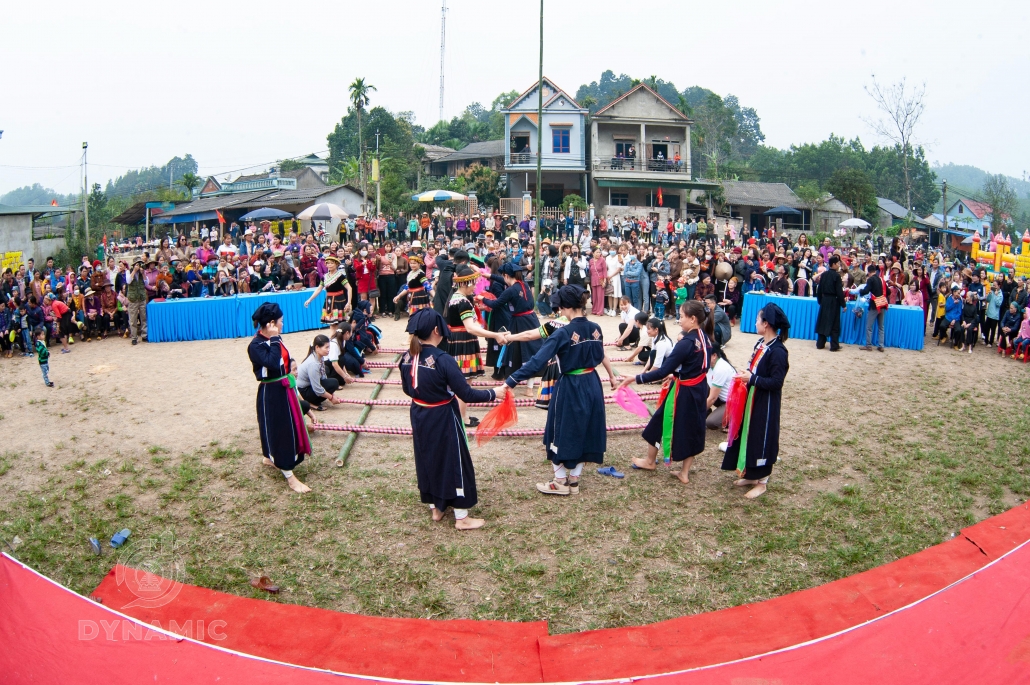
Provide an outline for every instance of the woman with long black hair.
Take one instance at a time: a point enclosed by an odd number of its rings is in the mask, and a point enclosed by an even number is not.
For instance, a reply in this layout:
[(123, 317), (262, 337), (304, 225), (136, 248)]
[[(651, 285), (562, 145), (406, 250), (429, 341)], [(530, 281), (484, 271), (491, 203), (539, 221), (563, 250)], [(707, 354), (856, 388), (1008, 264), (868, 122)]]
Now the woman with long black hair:
[(747, 386), (748, 394), (739, 437), (725, 450), (722, 470), (736, 470), (740, 476), (734, 486), (754, 486), (744, 495), (751, 500), (765, 494), (772, 469), (778, 458), (782, 388), (789, 367), (787, 350), (784, 344), (789, 336), (790, 322), (777, 304), (769, 303), (758, 312), (755, 329), (762, 338), (756, 344), (747, 368), (736, 374)]
[(323, 411), (329, 407), (322, 405), (327, 401), (331, 404), (340, 404), (339, 399), (334, 397), (334, 393), (340, 388), (341, 382), (327, 374), (325, 361), (329, 354), (330, 348), (330, 337), (320, 334), (314, 338), (306, 356), (299, 365), (297, 375), (297, 388), (302, 398), (306, 401), (317, 411)]
[(265, 302), (251, 315), (257, 332), (248, 347), (248, 354), (259, 386), (257, 396), (257, 417), (264, 463), (280, 469), (292, 490), (299, 493), (310, 492), (309, 488), (294, 475), (293, 470), (312, 452), (297, 395), (290, 386), (289, 375), (292, 359), (281, 337), (283, 313), (277, 303)]
[(681, 471), (673, 473), (683, 484), (689, 483), (689, 471), (696, 455), (701, 453), (705, 448), (708, 387), (706, 375), (710, 365), (714, 323), (701, 301), (691, 299), (681, 306), (679, 323), (684, 333), (660, 368), (623, 381), (620, 386), (648, 383), (672, 376), (671, 384), (663, 389), (657, 409), (641, 435), (648, 445), (647, 457), (632, 459), (632, 468), (652, 471), (657, 469), (657, 456), (660, 449), (667, 462), (684, 462)]

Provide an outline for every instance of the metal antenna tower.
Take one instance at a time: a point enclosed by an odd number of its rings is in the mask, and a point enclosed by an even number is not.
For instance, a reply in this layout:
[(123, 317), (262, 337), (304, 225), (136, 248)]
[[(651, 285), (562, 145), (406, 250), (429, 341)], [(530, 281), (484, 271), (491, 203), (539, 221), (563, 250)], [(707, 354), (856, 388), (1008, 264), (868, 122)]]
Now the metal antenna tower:
[(439, 106), (439, 120), (443, 120), (444, 116), (444, 65), (445, 49), (446, 27), (447, 0), (443, 0), (441, 12), (441, 34), (440, 57), (440, 83)]

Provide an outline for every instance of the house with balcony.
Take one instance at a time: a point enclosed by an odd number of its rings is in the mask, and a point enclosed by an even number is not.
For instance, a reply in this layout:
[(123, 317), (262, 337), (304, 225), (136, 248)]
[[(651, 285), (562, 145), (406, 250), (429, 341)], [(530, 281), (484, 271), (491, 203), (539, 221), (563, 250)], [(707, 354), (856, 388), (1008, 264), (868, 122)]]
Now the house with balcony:
[[(566, 195), (577, 194), (587, 198), (588, 188), (586, 145), (586, 119), (588, 110), (580, 106), (571, 96), (545, 77), (541, 84), (536, 83), (500, 112), (504, 114), (505, 128), (504, 170), (507, 175), (508, 197), (521, 199), (525, 193), (542, 200), (545, 207), (560, 207)], [(538, 139), (541, 134), (542, 138), (541, 159), (542, 179), (536, 179)], [(542, 116), (538, 118), (538, 108), (542, 99)]]
[(663, 221), (684, 216), (692, 190), (703, 190), (718, 184), (695, 180), (692, 175), (690, 137), (692, 120), (645, 84), (639, 84), (595, 113), (591, 120), (591, 139), (592, 201), (599, 214), (617, 216), (653, 217)]

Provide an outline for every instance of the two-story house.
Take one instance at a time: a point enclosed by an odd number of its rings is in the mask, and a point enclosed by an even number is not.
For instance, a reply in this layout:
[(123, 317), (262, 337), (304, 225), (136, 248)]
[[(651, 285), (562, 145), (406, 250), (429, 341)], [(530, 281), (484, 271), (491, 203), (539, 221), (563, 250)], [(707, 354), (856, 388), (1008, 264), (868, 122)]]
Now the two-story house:
[(692, 176), (690, 137), (692, 120), (646, 85), (639, 84), (595, 113), (591, 121), (591, 137), (592, 201), (601, 215), (649, 217), (653, 215), (663, 220), (681, 215), (686, 210), (691, 190), (713, 187), (717, 184), (694, 180)]
[[(508, 196), (519, 199), (526, 191), (535, 199), (539, 196), (545, 207), (559, 207), (567, 194), (578, 194), (586, 198), (588, 187), (586, 156), (585, 123), (588, 110), (581, 107), (569, 94), (544, 77), (541, 90), (536, 83), (500, 112), (504, 114), (506, 144), (505, 148), (504, 169), (508, 176)], [(538, 141), (538, 135), (542, 135), (542, 181), (536, 178)], [(542, 98), (542, 116), (538, 121), (538, 108)]]

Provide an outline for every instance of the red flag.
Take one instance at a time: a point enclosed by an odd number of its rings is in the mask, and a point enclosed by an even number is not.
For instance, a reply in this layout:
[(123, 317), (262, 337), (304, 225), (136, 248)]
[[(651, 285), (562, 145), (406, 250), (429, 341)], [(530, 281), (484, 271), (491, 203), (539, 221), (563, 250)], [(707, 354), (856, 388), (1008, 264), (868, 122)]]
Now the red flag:
[(56, 199), (52, 199), (51, 206), (58, 206), (58, 203)]
[(222, 214), (221, 210), (216, 210), (216, 214), (220, 224), (224, 224), (225, 223), (225, 219), (223, 214)]
[(657, 193), (657, 202), (659, 207), (663, 206), (663, 195), (662, 188), (658, 186)]

